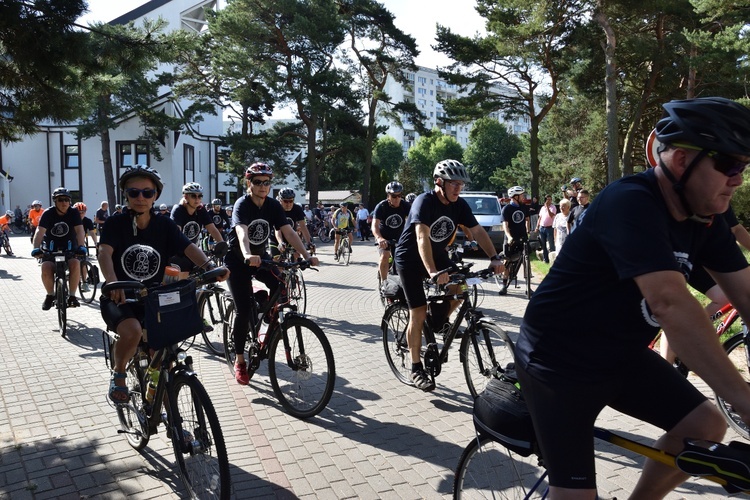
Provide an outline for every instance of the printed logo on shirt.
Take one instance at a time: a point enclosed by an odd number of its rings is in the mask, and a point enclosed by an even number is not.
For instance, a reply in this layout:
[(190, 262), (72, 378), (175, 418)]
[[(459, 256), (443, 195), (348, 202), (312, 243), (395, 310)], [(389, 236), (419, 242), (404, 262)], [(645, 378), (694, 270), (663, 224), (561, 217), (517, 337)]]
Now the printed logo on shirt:
[(218, 228), (222, 227), (222, 222), (223, 220), (221, 216), (217, 214), (214, 213), (212, 216), (212, 220), (215, 226), (219, 227)]
[(289, 217), (286, 218), (286, 219), (289, 224), (292, 228), (294, 230), (298, 229), (297, 228), (297, 223), (294, 221)]
[(404, 221), (403, 217), (399, 214), (394, 214), (387, 217), (385, 221), (385, 226), (391, 228), (398, 228), (403, 225)]
[(525, 218), (525, 213), (521, 210), (517, 210), (512, 213), (512, 221), (517, 224), (523, 223)]
[(248, 224), (248, 237), (250, 244), (256, 246), (264, 244), (269, 237), (271, 232), (269, 223), (263, 219), (257, 219)]
[(188, 239), (192, 242), (196, 242), (200, 236), (201, 228), (200, 224), (195, 221), (190, 221), (185, 224), (183, 228), (183, 232)]
[(447, 216), (442, 216), (434, 222), (430, 227), (430, 239), (436, 243), (440, 243), (450, 238), (455, 231), (456, 227), (452, 219)]
[(684, 252), (673, 252), (678, 265), (686, 280), (689, 280), (690, 276), (692, 272), (693, 266), (689, 259), (689, 254)]
[(127, 248), (123, 253), (121, 257), (121, 264), (124, 271), (131, 279), (139, 281), (145, 281), (154, 277), (160, 268), (161, 258), (159, 254), (153, 247), (139, 244), (135, 244)]
[(53, 225), (50, 231), (51, 236), (58, 238), (64, 237), (68, 235), (70, 231), (69, 225), (65, 222), (58, 222)]
[(647, 324), (653, 327), (660, 327), (660, 325), (653, 314), (650, 310), (646, 301), (644, 297), (641, 301), (641, 310), (643, 317)]

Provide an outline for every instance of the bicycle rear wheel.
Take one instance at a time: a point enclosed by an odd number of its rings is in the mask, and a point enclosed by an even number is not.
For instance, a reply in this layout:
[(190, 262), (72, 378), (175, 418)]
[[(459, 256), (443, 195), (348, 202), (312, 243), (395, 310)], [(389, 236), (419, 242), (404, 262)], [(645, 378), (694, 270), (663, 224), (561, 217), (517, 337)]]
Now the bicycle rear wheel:
[(299, 314), (305, 314), (306, 310), (306, 288), (304, 279), (302, 273), (299, 269), (295, 269), (290, 278), (288, 294), (289, 298), (291, 304), (295, 305)]
[(179, 472), (190, 498), (217, 498), (228, 499), (230, 495), (230, 474), (225, 441), (215, 409), (205, 389), (196, 376), (180, 374), (175, 379), (170, 400), (170, 434)]
[(11, 256), (14, 254), (13, 253), (8, 236), (4, 236), (3, 239), (3, 247), (7, 255)]
[(321, 241), (321, 242), (326, 243), (330, 242), (331, 240), (328, 230), (323, 226), (318, 231), (317, 235)]
[(59, 330), (62, 337), (65, 337), (67, 332), (67, 293), (65, 279), (63, 278), (57, 278), (55, 285), (55, 296), (59, 327)]
[(224, 327), (225, 323), (224, 319), (227, 313), (222, 296), (223, 292), (222, 288), (217, 290), (208, 290), (202, 291), (199, 298), (200, 312), (203, 323), (202, 337), (207, 348), (211, 353), (218, 355), (224, 355), (225, 353), (223, 342)]
[(499, 372), (503, 371), (507, 364), (514, 361), (514, 344), (505, 331), (495, 324), (482, 321), (477, 324), (476, 330), (471, 332), (465, 332), (460, 347), (460, 356), (466, 381), (471, 394), (474, 399), (482, 392), (489, 381)]
[[(743, 377), (746, 382), (750, 384), (750, 361), (748, 347), (746, 342), (747, 334), (747, 326), (744, 326), (742, 332), (735, 335), (723, 343), (723, 345), (728, 357)], [(717, 405), (724, 416), (730, 427), (740, 434), (744, 439), (750, 439), (750, 429), (731, 405), (717, 394), (715, 396)]]
[(147, 419), (143, 406), (142, 386), (140, 382), (144, 380), (144, 373), (134, 360), (130, 360), (126, 370), (127, 377), (126, 382), (130, 395), (130, 400), (128, 405), (116, 405), (116, 409), (122, 432), (124, 433), (130, 446), (139, 451), (145, 448), (149, 441), (150, 437)]
[(406, 304), (401, 302), (397, 302), (389, 306), (385, 311), (381, 324), (381, 329), (383, 333), (383, 342), (385, 351), (386, 359), (391, 369), (398, 380), (403, 383), (409, 385), (413, 384), (410, 377), (411, 371), (411, 361), (406, 332), (409, 321), (409, 310)]
[[(98, 269), (88, 261), (83, 261), (81, 264), (81, 270), (85, 269), (86, 275), (84, 280), (82, 271), (79, 282), (79, 291), (82, 299), (87, 303), (91, 303), (95, 297), (98, 280)], [(89, 285), (87, 290), (84, 285)]]
[(482, 499), (486, 498), (515, 500), (544, 498), (548, 491), (546, 471), (539, 463), (539, 459), (534, 455), (523, 457), (509, 450), (499, 443), (487, 437), (477, 437), (470, 442), (461, 456), (455, 476), (453, 494), (453, 499)]
[(332, 349), (323, 331), (309, 319), (294, 315), (287, 315), (286, 319), (275, 332), (269, 346), (268, 362), (269, 376), (275, 394), (287, 412), (298, 418), (303, 419), (315, 416), (323, 410), (330, 400), (335, 384), (335, 367)]

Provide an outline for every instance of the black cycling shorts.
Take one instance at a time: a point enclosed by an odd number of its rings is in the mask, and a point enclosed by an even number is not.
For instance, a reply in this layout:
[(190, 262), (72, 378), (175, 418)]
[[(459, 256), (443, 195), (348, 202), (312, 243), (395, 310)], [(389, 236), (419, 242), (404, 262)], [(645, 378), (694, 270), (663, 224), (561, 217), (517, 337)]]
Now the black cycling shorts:
[(627, 366), (617, 376), (592, 376), (590, 381), (570, 380), (552, 373), (540, 373), (532, 365), (530, 373), (517, 363), (516, 369), (523, 393), (532, 414), (536, 434), (549, 476), (550, 485), (558, 487), (584, 489), (596, 488), (593, 427), (600, 412), (606, 406), (668, 431), (707, 399), (696, 388), (655, 352), (645, 348), (640, 354), (632, 357)]
[(124, 320), (132, 318), (136, 319), (142, 323), (145, 316), (145, 307), (143, 303), (127, 303), (119, 305), (110, 300), (108, 296), (101, 295), (100, 300), (100, 307), (101, 315), (107, 326), (107, 329), (116, 333), (118, 325)]
[[(429, 274), (420, 261), (420, 265), (415, 265), (403, 267), (396, 265), (397, 272), (401, 281), (401, 285), (404, 292), (409, 309), (414, 309), (420, 307), (425, 306), (427, 302), (423, 283), (424, 279), (429, 278)], [(444, 259), (436, 258), (436, 267), (440, 270), (445, 270), (453, 265), (445, 254)]]

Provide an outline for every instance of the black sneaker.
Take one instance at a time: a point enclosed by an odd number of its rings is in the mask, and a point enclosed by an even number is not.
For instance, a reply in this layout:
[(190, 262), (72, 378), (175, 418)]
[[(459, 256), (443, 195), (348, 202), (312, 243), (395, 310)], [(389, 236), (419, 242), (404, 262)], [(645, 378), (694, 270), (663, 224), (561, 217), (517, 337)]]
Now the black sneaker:
[(52, 309), (50, 308), (54, 305), (55, 299), (54, 295), (46, 295), (45, 299), (43, 303), (42, 310), (46, 311), (47, 310)]
[(435, 389), (435, 384), (429, 377), (423, 369), (420, 369), (411, 373), (411, 380), (414, 386), (421, 390), (425, 392), (431, 391)]
[(67, 307), (71, 308), (80, 307), (80, 304), (76, 296), (70, 296), (68, 297)]
[(498, 293), (498, 294), (502, 296), (507, 295), (507, 285), (503, 285), (500, 289)]

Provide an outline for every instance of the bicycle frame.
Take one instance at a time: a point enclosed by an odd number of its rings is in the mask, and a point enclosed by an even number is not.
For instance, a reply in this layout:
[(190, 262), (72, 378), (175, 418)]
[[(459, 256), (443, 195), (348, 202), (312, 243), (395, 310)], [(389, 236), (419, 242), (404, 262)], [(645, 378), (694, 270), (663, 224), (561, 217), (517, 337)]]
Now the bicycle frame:
[[(731, 303), (727, 303), (716, 312), (708, 318), (713, 323), (723, 317), (723, 318), (718, 324), (716, 328), (716, 334), (720, 337), (726, 333), (740, 316), (738, 311), (733, 307)], [(653, 349), (663, 333), (664, 332), (660, 331), (649, 344), (649, 349)]]

